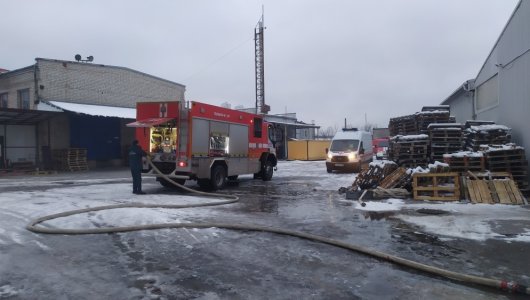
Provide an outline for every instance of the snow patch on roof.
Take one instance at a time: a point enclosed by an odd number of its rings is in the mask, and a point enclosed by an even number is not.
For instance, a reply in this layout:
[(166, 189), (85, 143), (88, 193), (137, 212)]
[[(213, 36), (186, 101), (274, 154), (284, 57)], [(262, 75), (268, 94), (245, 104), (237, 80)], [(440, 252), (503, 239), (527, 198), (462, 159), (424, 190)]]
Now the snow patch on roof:
[(492, 124), (489, 125), (484, 125), (472, 126), (471, 125), (469, 129), (472, 131), (485, 131), (502, 130), (509, 131), (512, 129), (504, 125)]
[(524, 148), (520, 146), (518, 146), (514, 143), (508, 143), (510, 144), (498, 145), (480, 145), (481, 152), (482, 151), (487, 153), (490, 152), (500, 151), (511, 150), (518, 150), (523, 149), (524, 151)]
[(443, 154), (444, 159), (445, 158), (456, 157), (460, 158), (465, 157), (483, 157), (483, 153), (481, 152), (463, 151), (459, 151), (461, 152), (457, 152), (449, 154)]
[(385, 160), (377, 160), (372, 162), (368, 165), (371, 167), (377, 167), (383, 169), (387, 164), (391, 165), (395, 165), (397, 164), (393, 161)]
[(398, 135), (393, 137), (392, 139), (393, 141), (404, 140), (422, 140), (427, 139), (430, 137), (426, 134), (421, 134), (417, 135)]
[(115, 107), (111, 106), (95, 105), (82, 104), (65, 102), (55, 101), (49, 101), (50, 104), (63, 110), (95, 116), (114, 117), (130, 119), (136, 119), (136, 109), (134, 108)]

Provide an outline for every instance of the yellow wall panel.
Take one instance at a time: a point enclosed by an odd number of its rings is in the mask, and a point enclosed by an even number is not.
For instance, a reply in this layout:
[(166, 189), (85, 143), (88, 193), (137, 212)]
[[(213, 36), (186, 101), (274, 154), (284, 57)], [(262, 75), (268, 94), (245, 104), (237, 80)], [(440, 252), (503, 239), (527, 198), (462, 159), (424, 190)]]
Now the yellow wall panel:
[(288, 160), (326, 160), (326, 154), (325, 149), (330, 147), (330, 140), (297, 140), (295, 141), (288, 141)]

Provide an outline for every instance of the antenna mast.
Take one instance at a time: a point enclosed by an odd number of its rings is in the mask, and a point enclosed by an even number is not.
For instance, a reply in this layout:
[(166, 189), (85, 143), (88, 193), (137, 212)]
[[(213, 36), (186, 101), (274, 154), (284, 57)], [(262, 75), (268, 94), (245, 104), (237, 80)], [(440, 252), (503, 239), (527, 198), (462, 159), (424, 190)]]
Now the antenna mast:
[(267, 114), (270, 110), (270, 106), (266, 105), (265, 102), (264, 62), (264, 8), (262, 5), (262, 15), (255, 28), (255, 71), (256, 93), (256, 113), (261, 114)]

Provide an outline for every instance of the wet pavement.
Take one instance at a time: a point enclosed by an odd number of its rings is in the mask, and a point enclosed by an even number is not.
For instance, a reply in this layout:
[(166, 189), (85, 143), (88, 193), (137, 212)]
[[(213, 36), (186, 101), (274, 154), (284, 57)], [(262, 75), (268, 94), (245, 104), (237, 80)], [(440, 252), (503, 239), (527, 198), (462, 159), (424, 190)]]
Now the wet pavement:
[[(113, 234), (72, 236), (32, 234), (22, 227), (31, 219), (27, 213), (10, 206), (0, 212), (0, 299), (469, 299), (525, 299), (525, 297), (456, 282), (398, 266), (361, 254), (319, 243), (270, 233), (216, 229), (171, 229)], [(301, 172), (302, 176), (282, 176), (280, 171), (269, 183), (243, 176), (221, 193), (237, 194), (241, 201), (235, 204), (208, 208), (193, 208), (194, 214), (180, 215), (185, 221), (222, 222), (265, 225), (310, 233), (368, 247), (419, 262), (468, 274), (516, 281), (530, 285), (530, 243), (498, 240), (477, 241), (466, 239), (448, 239), (426, 232), (397, 218), (396, 213), (422, 214), (416, 211), (405, 212), (359, 211), (337, 191), (339, 186), (323, 185), (317, 173)], [(129, 185), (129, 171), (86, 172), (74, 177), (70, 174), (36, 177), (18, 177), (0, 181), (0, 199), (9, 195), (58, 189), (66, 191), (73, 187), (91, 186), (97, 193), (99, 185)], [(162, 187), (151, 178), (144, 180), (145, 199), (158, 195), (182, 195), (177, 191)], [(510, 234), (518, 224), (500, 222), (497, 228)], [(350, 174), (331, 174), (343, 178)], [(35, 203), (45, 207), (49, 201)], [(110, 223), (102, 216), (101, 223)], [(80, 207), (91, 206), (80, 202)]]

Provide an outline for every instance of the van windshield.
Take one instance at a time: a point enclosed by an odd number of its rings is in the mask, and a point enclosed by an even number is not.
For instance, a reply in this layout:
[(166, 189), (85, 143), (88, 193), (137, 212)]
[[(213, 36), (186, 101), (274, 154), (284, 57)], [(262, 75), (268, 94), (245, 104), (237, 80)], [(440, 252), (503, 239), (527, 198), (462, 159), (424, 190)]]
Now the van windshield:
[(330, 146), (330, 151), (337, 152), (344, 151), (342, 152), (351, 151), (357, 151), (359, 143), (359, 141), (357, 140), (333, 140)]

